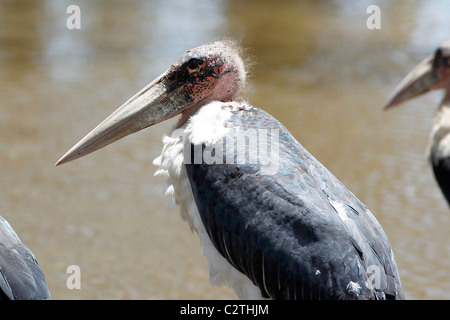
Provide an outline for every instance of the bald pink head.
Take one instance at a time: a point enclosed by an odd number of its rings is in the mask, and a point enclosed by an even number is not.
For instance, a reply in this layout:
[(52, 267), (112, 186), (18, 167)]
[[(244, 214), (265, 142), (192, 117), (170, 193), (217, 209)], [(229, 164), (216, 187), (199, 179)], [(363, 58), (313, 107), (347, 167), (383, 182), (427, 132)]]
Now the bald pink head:
[(244, 87), (246, 82), (246, 72), (240, 48), (234, 41), (224, 40), (209, 43), (187, 51), (179, 60), (160, 76), (128, 100), (67, 152), (56, 164), (57, 165), (74, 160), (106, 146), (128, 135), (182, 113), (179, 126), (186, 122), (188, 118), (201, 107), (213, 101), (227, 102), (233, 100)]

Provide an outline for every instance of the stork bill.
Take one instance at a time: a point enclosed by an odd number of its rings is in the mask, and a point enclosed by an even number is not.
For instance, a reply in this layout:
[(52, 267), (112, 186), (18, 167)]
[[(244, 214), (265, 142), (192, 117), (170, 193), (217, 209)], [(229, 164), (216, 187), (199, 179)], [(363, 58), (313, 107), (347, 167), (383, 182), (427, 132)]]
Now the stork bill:
[(380, 225), (370, 211), (292, 136), (283, 125), (267, 113), (237, 98), (246, 84), (246, 70), (240, 47), (234, 42), (226, 40), (212, 42), (187, 51), (179, 60), (160, 76), (122, 105), (65, 154), (56, 164), (59, 165), (86, 155), (130, 134), (180, 114), (179, 120), (172, 134), (164, 137), (162, 154), (153, 162), (159, 167), (157, 173), (166, 176), (168, 180), (167, 192), (180, 207), (181, 215), (198, 234), (209, 265), (210, 279), (213, 284), (231, 286), (240, 298), (305, 299), (400, 299), (404, 296), (393, 252), (387, 238)]

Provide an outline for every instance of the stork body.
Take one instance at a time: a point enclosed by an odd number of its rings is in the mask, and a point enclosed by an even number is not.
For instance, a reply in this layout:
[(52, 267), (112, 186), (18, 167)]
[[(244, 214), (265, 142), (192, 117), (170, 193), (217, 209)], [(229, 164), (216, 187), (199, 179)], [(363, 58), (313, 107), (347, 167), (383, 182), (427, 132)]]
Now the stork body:
[[(295, 139), (278, 121), (265, 112), (244, 103), (233, 103), (213, 102), (200, 109), (175, 136), (164, 138), (163, 154), (154, 162), (161, 168), (157, 173), (168, 176), (168, 189), (181, 208), (181, 213), (200, 236), (205, 254), (208, 258), (211, 281), (217, 285), (226, 284), (232, 287), (241, 298), (315, 299), (338, 298), (393, 298), (401, 293), (398, 273), (391, 248), (380, 226), (369, 210), (305, 149)], [(251, 137), (256, 127), (280, 136), (278, 171), (273, 174), (261, 174), (262, 165), (257, 163), (237, 164), (238, 152), (247, 153), (252, 152), (247, 148), (233, 151), (235, 158), (229, 163), (225, 160), (226, 149), (221, 164), (208, 165), (203, 158), (200, 163), (186, 160), (183, 152), (186, 146), (192, 147), (192, 157), (198, 145), (206, 157), (206, 147), (217, 152), (217, 146), (229, 148), (230, 144), (222, 143), (223, 137)], [(380, 278), (368, 279), (375, 270), (380, 271)], [(374, 288), (375, 280), (379, 281), (378, 288)]]
[(168, 177), (167, 191), (180, 206), (182, 216), (198, 234), (209, 264), (211, 283), (219, 285), (225, 284), (233, 288), (240, 298), (307, 299), (402, 299), (404, 295), (393, 253), (386, 236), (378, 222), (368, 209), (293, 137), (284, 126), (267, 113), (244, 102), (234, 99), (245, 82), (244, 64), (235, 45), (227, 41), (212, 43), (190, 50), (164, 74), (128, 101), (70, 150), (57, 164), (69, 161), (94, 151), (124, 136), (181, 112), (180, 121), (172, 134), (163, 138), (163, 152), (154, 162), (159, 168), (157, 173)]
[(405, 101), (423, 94), (431, 90), (444, 89), (445, 93), (444, 97), (436, 113), (430, 135), (430, 139), (428, 149), (428, 158), (433, 170), (436, 179), (448, 203), (450, 204), (450, 41), (446, 41), (437, 49), (434, 54), (428, 57), (412, 70), (400, 83), (394, 91), (389, 101), (385, 107), (387, 109), (397, 105)]
[(0, 300), (6, 299), (9, 300), (24, 300), (45, 299), (49, 298), (49, 293), (43, 272), (40, 268), (35, 257), (31, 251), (22, 243), (17, 235), (7, 221), (0, 216)]

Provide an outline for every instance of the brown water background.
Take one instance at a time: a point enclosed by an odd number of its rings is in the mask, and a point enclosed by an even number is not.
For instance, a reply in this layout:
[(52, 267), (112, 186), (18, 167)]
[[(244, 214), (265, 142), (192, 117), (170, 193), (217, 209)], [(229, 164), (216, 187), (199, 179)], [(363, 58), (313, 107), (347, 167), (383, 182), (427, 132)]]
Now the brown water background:
[[(381, 110), (392, 90), (406, 73), (450, 36), (450, 3), (444, 0), (356, 1), (321, 0), (301, 1), (173, 1), (75, 1), (81, 10), (81, 30), (69, 30), (66, 25), (68, 1), (0, 0), (0, 211), (35, 254), (46, 275), (53, 299), (235, 299), (230, 289), (209, 286), (208, 267), (197, 237), (180, 218), (177, 209), (167, 211), (168, 199), (162, 195), (165, 179), (153, 176), (155, 169), (151, 162), (161, 151), (161, 138), (174, 124), (174, 120), (152, 127), (77, 161), (55, 168), (54, 164), (71, 146), (132, 95), (161, 73), (190, 48), (227, 35), (240, 40), (255, 62), (247, 100), (278, 118), (306, 148), (324, 164), (372, 210), (387, 234), (394, 250), (408, 299), (450, 299), (450, 211), (437, 186), (426, 158), (428, 136), (441, 93), (435, 92), (388, 112)], [(373, 3), (381, 8), (381, 29), (370, 30), (366, 27), (367, 9)], [(81, 289), (69, 290), (66, 285), (68, 265), (79, 265), (81, 272)]]

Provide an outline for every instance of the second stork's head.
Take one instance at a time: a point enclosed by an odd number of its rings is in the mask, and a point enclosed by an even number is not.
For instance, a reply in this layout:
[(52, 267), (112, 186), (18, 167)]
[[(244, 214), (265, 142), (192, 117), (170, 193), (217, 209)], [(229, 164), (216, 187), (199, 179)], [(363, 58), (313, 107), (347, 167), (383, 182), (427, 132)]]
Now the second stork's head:
[(74, 160), (106, 146), (128, 135), (160, 122), (181, 114), (179, 125), (183, 124), (187, 119), (201, 107), (213, 101), (220, 101), (224, 102), (231, 101), (245, 85), (246, 73), (244, 64), (239, 46), (234, 41), (225, 40), (212, 42), (187, 51), (180, 59), (165, 72), (127, 101), (96, 127), (65, 154), (55, 165), (59, 165)]
[(434, 55), (428, 57), (413, 69), (399, 84), (395, 89), (385, 107), (387, 109), (397, 105), (405, 101), (423, 94), (431, 90), (443, 89), (447, 89), (445, 99), (450, 99), (450, 40), (445, 42), (435, 51)]

